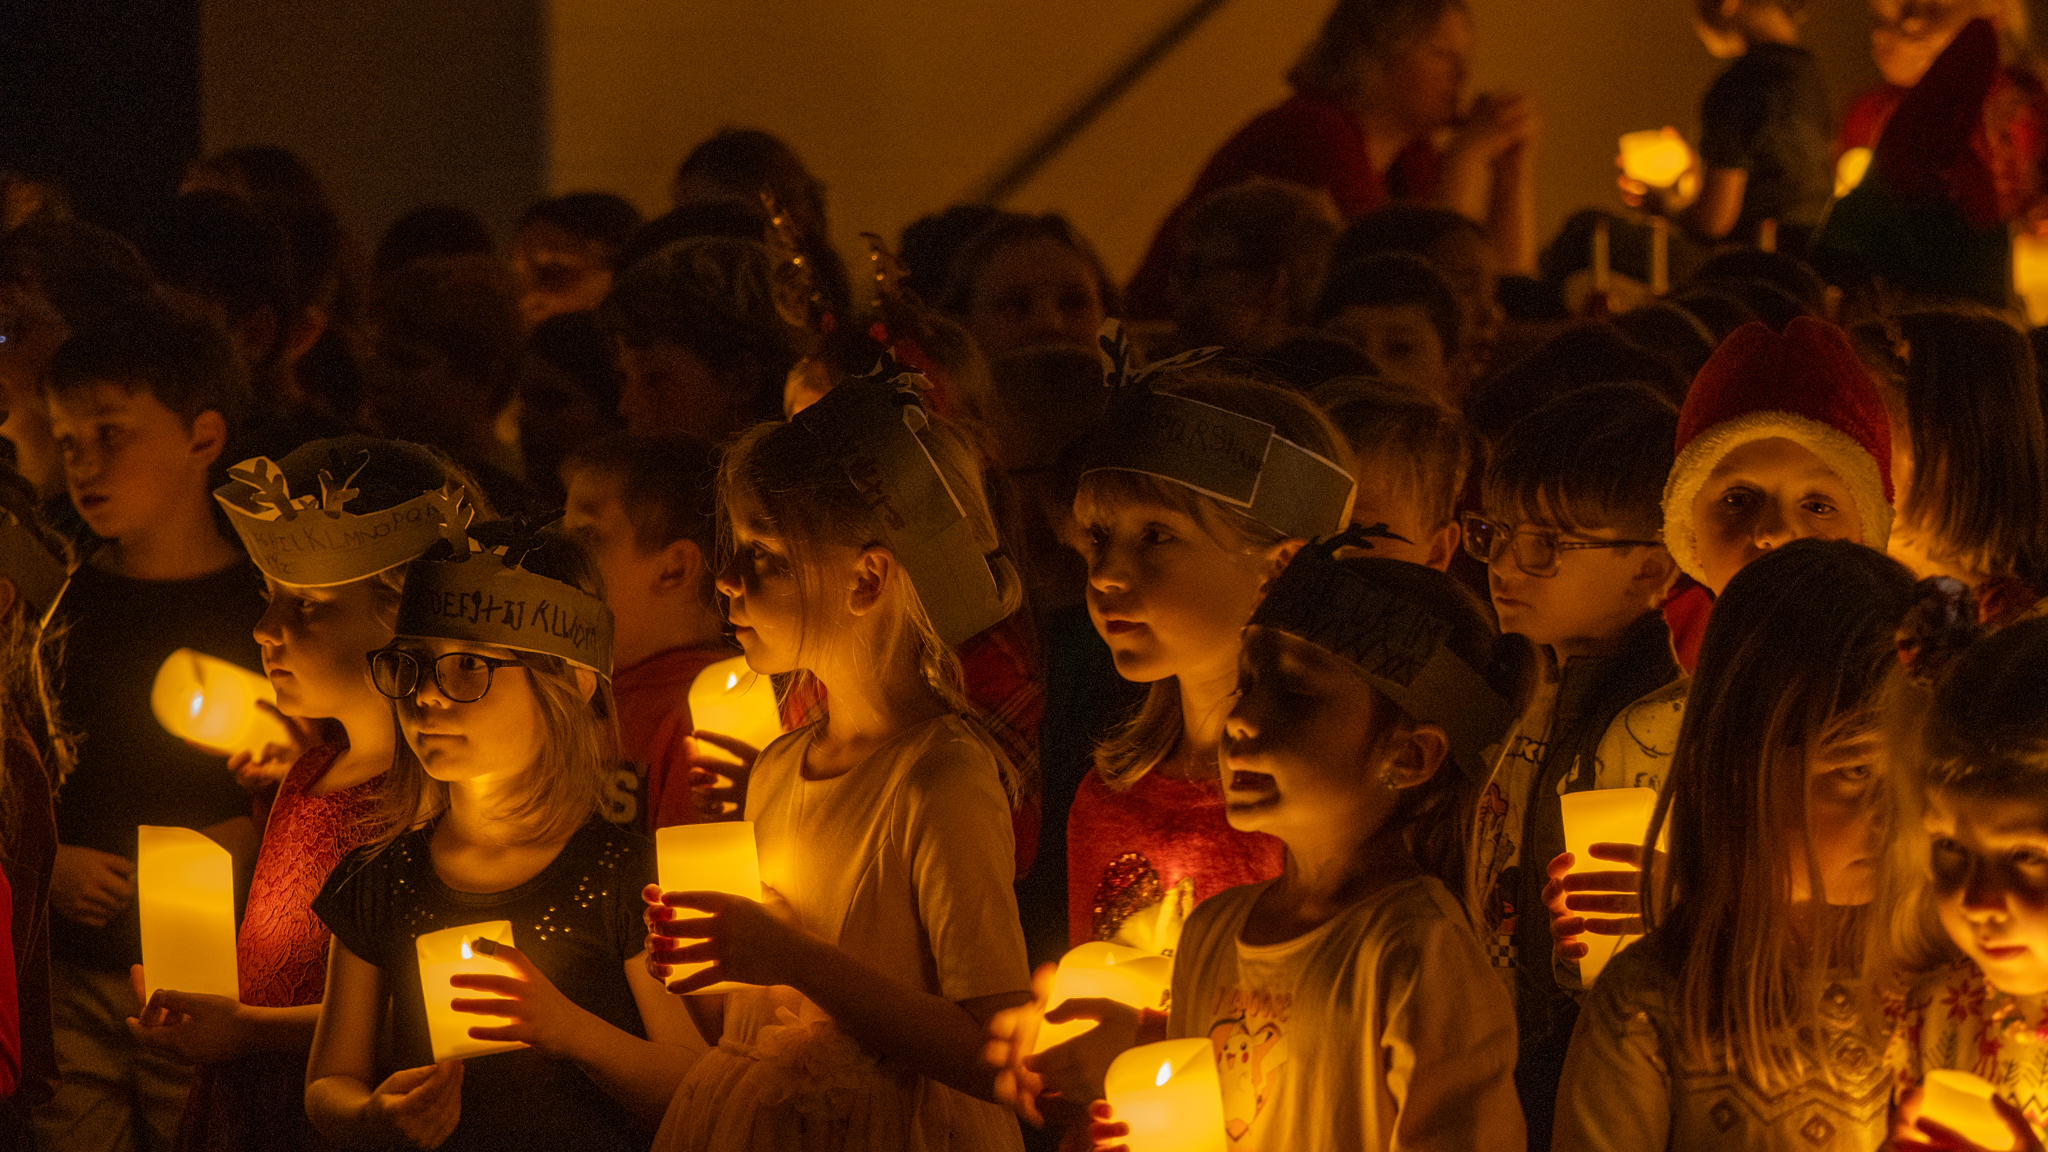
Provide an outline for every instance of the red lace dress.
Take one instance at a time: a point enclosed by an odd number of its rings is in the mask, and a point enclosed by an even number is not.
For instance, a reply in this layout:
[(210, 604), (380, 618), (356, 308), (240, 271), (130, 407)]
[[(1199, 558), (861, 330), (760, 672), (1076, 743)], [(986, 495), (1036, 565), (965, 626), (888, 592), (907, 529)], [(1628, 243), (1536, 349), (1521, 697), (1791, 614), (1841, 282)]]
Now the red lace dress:
[[(239, 977), (242, 1003), (263, 1007), (295, 1007), (319, 1003), (323, 996), (330, 934), (310, 907), (334, 865), (371, 835), (383, 777), (316, 797), (306, 795), (345, 749), (332, 743), (305, 751), (280, 784), (263, 838), (238, 939)], [(329, 1147), (308, 1124), (303, 1106), (305, 1054), (268, 1051), (199, 1070), (174, 1145), (181, 1152), (288, 1152)]]

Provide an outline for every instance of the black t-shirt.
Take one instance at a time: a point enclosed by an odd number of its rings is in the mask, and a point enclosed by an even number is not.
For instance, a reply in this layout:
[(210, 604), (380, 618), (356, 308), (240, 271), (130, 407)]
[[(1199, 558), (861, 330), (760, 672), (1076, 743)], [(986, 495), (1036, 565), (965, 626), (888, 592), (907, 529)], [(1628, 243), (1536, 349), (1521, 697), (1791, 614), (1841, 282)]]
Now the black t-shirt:
[[(652, 842), (595, 817), (575, 833), (548, 868), (517, 888), (494, 894), (459, 893), (442, 882), (430, 856), (431, 826), (410, 831), (378, 853), (372, 845), (355, 851), (333, 869), (312, 908), (342, 945), (383, 972), (392, 997), (391, 1071), (433, 1063), (414, 940), (424, 933), (485, 921), (510, 920), (514, 944), (575, 1004), (636, 1037), (646, 1034), (623, 967), (646, 943), (640, 890), (657, 876)], [(653, 1135), (571, 1062), (524, 1049), (466, 1060), (459, 1127), (443, 1148), (449, 1152), (576, 1149), (585, 1152), (646, 1148)]]
[(1700, 158), (1704, 168), (1740, 169), (1747, 173), (1743, 206), (1731, 238), (1753, 242), (1760, 220), (1775, 218), (1783, 229), (1808, 230), (1818, 225), (1832, 195), (1831, 118), (1821, 76), (1809, 52), (1794, 46), (1758, 43), (1733, 64), (1711, 85), (1703, 101)]
[[(78, 763), (59, 793), (56, 811), (59, 842), (136, 858), (137, 827), (142, 824), (203, 828), (250, 812), (250, 800), (219, 758), (194, 749), (161, 727), (150, 708), (150, 693), (159, 668), (176, 648), (191, 648), (260, 672), (262, 654), (251, 633), (264, 611), (262, 579), (252, 565), (241, 563), (193, 581), (148, 581), (116, 575), (85, 564), (76, 571), (54, 607), (58, 712), (62, 723), (79, 738)], [(82, 967), (123, 974), (140, 959), (139, 923), (133, 902), (103, 928), (91, 928), (54, 914), (52, 918), (53, 955)]]

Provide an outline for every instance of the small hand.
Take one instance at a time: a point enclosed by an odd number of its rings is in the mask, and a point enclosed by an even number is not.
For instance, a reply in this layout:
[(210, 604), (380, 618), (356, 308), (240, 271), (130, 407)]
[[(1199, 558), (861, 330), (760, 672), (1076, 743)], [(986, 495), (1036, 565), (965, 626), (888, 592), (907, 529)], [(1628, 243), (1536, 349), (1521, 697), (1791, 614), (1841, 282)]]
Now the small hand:
[(259, 793), (282, 780), (306, 749), (321, 741), (321, 723), (318, 719), (286, 716), (268, 701), (258, 700), (255, 705), (281, 722), (287, 734), (287, 743), (269, 742), (258, 752), (240, 751), (229, 757), (227, 767), (246, 791)]
[(454, 1011), (509, 1018), (510, 1024), (472, 1026), (467, 1032), (472, 1039), (522, 1042), (550, 1056), (567, 1056), (577, 1049), (582, 1030), (594, 1017), (566, 997), (520, 950), (508, 944), (497, 944), (493, 955), (511, 965), (519, 976), (473, 973), (455, 974), (449, 982), (458, 989), (490, 993), (491, 997), (457, 998), (452, 1001)]
[(378, 1086), (364, 1105), (364, 1121), (374, 1129), (401, 1139), (416, 1148), (436, 1149), (450, 1137), (459, 1123), (464, 1064), (458, 1059), (395, 1072)]
[[(647, 940), (649, 972), (674, 994), (686, 994), (722, 981), (759, 985), (795, 984), (806, 967), (809, 947), (814, 941), (796, 921), (795, 913), (780, 895), (764, 884), (762, 903), (720, 892), (661, 892), (656, 884), (643, 888), (643, 899), (650, 905), (645, 914), (650, 933)], [(709, 962), (709, 966), (673, 983), (667, 983), (675, 967)], [(677, 916), (678, 909), (705, 913), (699, 917)]]
[[(1549, 879), (1542, 891), (1557, 957), (1576, 963), (1588, 953), (1588, 947), (1576, 938), (1582, 933), (1617, 936), (1639, 934), (1643, 931), (1640, 910), (1641, 871), (1614, 871), (1570, 873), (1576, 857), (1567, 852), (1555, 857), (1546, 868)], [(1618, 843), (1597, 843), (1590, 846), (1590, 854), (1596, 859), (1632, 865), (1641, 862), (1641, 845)], [(1604, 914), (1590, 919), (1576, 914), (1585, 912)]]
[(250, 1051), (243, 1031), (240, 1002), (220, 996), (161, 989), (149, 996), (142, 965), (133, 965), (130, 970), (131, 986), (138, 1003), (138, 1016), (126, 1018), (127, 1027), (138, 1043), (187, 1064), (206, 1065), (222, 1063)]
[[(1917, 1086), (1901, 1101), (1896, 1113), (1893, 1139), (1887, 1148), (1901, 1152), (1986, 1152), (1983, 1146), (1972, 1142), (1953, 1130), (1921, 1115), (1919, 1109), (1924, 1089)], [(1994, 1095), (1990, 1102), (2013, 1134), (2009, 1152), (2043, 1152), (2043, 1144), (2022, 1111), (2000, 1095)]]
[(1115, 1120), (1113, 1111), (1106, 1100), (1097, 1100), (1090, 1105), (1089, 1114), (1091, 1121), (1089, 1136), (1094, 1152), (1128, 1152), (1127, 1147), (1122, 1141), (1129, 1136), (1128, 1124)]
[(134, 864), (124, 857), (90, 848), (59, 844), (54, 858), (50, 894), (51, 907), (66, 918), (91, 927), (102, 927), (127, 906), (134, 896)]
[(1099, 998), (1071, 998), (1053, 1007), (1043, 1015), (1046, 1022), (1055, 1024), (1078, 1020), (1098, 1021), (1097, 1026), (1069, 1040), (1025, 1058), (1024, 1065), (1042, 1079), (1041, 1093), (1071, 1100), (1096, 1100), (1104, 1095), (1104, 1080), (1109, 1066), (1117, 1056), (1137, 1044), (1144, 1013), (1120, 1002)]
[(1534, 138), (1539, 125), (1534, 104), (1521, 94), (1509, 92), (1489, 92), (1477, 96), (1461, 122), (1453, 130), (1448, 150), (1479, 156), (1491, 162), (1511, 149), (1526, 144)]
[[(743, 741), (714, 732), (695, 730), (692, 735), (688, 764), (693, 806), (699, 819), (706, 822), (738, 819), (745, 808), (746, 788), (760, 751)], [(706, 744), (730, 753), (732, 758), (708, 753), (702, 748)]]
[(1035, 1045), (1058, 965), (1048, 962), (1034, 973), (1031, 984), (1032, 1000), (1024, 1005), (996, 1013), (990, 1020), (987, 1030), (989, 1039), (984, 1048), (984, 1059), (998, 1070), (995, 1081), (995, 1093), (999, 1101), (1009, 1105), (1024, 1119), (1036, 1126), (1043, 1128), (1045, 1121), (1039, 1107), (1039, 1097), (1043, 1089), (1043, 1079), (1026, 1064)]

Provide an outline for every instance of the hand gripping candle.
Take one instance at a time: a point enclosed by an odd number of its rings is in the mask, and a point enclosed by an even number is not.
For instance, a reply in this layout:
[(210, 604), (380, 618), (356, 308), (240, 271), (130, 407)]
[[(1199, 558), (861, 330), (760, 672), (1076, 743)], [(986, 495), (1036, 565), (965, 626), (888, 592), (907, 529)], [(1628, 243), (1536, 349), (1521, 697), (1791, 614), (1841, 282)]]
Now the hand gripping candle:
[(426, 1012), (433, 1057), (436, 1062), (487, 1055), (527, 1047), (523, 1042), (473, 1039), (468, 1032), (473, 1027), (498, 1027), (512, 1022), (507, 1018), (457, 1011), (451, 1006), (457, 998), (493, 998), (489, 992), (455, 988), (450, 981), (458, 974), (498, 975), (519, 978), (513, 966), (494, 955), (497, 945), (514, 945), (510, 921), (488, 921), (422, 934), (416, 940), (422, 994)]
[[(1090, 941), (1072, 949), (1061, 958), (1047, 1005), (1055, 1008), (1071, 998), (1105, 998), (1139, 1009), (1164, 1009), (1171, 978), (1172, 959), (1107, 942)], [(1096, 1025), (1092, 1021), (1080, 1020), (1042, 1025), (1033, 1052), (1042, 1051), (1087, 1032)]]
[[(664, 892), (717, 891), (759, 901), (762, 897), (759, 865), (752, 821), (732, 821), (715, 823), (671, 826), (656, 830), (659, 885)], [(708, 967), (708, 963), (678, 966), (668, 979), (672, 984)], [(722, 981), (698, 990), (697, 994), (723, 993), (747, 986), (737, 982)], [(698, 919), (704, 914), (678, 909), (678, 920)], [(677, 925), (674, 934), (688, 943), (687, 927)]]
[[(1646, 787), (1573, 792), (1560, 797), (1568, 852), (1575, 857), (1572, 872), (1626, 870), (1626, 865), (1594, 859), (1589, 852), (1592, 843), (1642, 843), (1656, 803), (1657, 791)], [(1600, 935), (1588, 932), (1578, 938), (1588, 947), (1588, 954), (1579, 962), (1582, 985), (1590, 989), (1607, 962), (1620, 950), (1641, 937)]]
[(1970, 1073), (1952, 1070), (1932, 1070), (1924, 1078), (1919, 1116), (1951, 1129), (1985, 1152), (2003, 1152), (2015, 1146), (2014, 1132), (1992, 1104), (1994, 1089), (1992, 1084)]
[(239, 998), (231, 857), (226, 849), (199, 832), (185, 827), (139, 826), (138, 831), (137, 896), (145, 981), (150, 991), (162, 989)]
[(1225, 1152), (1227, 1138), (1220, 1083), (1213, 1046), (1207, 1038), (1166, 1041), (1133, 1047), (1114, 1059), (1105, 1076), (1105, 1095), (1116, 1119), (1129, 1125), (1129, 1136), (1123, 1140), (1130, 1152)]

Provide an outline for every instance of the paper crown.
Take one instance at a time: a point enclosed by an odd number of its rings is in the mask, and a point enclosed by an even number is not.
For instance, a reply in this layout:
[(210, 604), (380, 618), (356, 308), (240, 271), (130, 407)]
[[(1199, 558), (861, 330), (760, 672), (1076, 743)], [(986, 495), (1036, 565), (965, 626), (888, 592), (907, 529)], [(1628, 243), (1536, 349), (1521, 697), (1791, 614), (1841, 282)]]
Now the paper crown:
[[(475, 511), (459, 484), (448, 478), (440, 462), (419, 446), (359, 436), (312, 441), (288, 454), (280, 464), (262, 456), (248, 459), (228, 470), (229, 482), (214, 492), (258, 569), (280, 583), (316, 587), (336, 585), (362, 579), (420, 556), (441, 539), (460, 546)], [(420, 495), (382, 511), (349, 511), (347, 505), (361, 494), (353, 483), (371, 466), (393, 466), (421, 477)]]
[(30, 619), (39, 619), (52, 605), (65, 585), (68, 575), (66, 566), (46, 545), (35, 527), (23, 523), (10, 511), (0, 508), (0, 576), (12, 581)]
[(1340, 657), (1417, 722), (1439, 725), (1447, 734), (1453, 759), (1472, 779), (1483, 782), (1491, 771), (1485, 753), (1515, 719), (1515, 704), (1497, 694), (1482, 675), (1444, 644), (1453, 627), (1433, 613), (1402, 598), (1338, 556), (1342, 548), (1370, 548), (1373, 538), (1392, 538), (1383, 524), (1354, 529), (1301, 549), (1278, 578), (1248, 624), (1286, 632)]
[(457, 640), (555, 656), (609, 678), (612, 671), (613, 615), (603, 601), (565, 582), (527, 569), (522, 565), (529, 555), (547, 547), (551, 540), (534, 530), (502, 521), (479, 526), (479, 535), (493, 538), (488, 542), (472, 537), (449, 559), (416, 559), (408, 569), (396, 627), (396, 635)]
[(1177, 483), (1217, 500), (1288, 537), (1312, 539), (1339, 531), (1349, 519), (1355, 487), (1354, 478), (1334, 462), (1279, 435), (1274, 425), (1187, 397), (1153, 391), (1150, 383), (1162, 374), (1205, 362), (1221, 350), (1203, 348), (1133, 371), (1131, 351), (1119, 324), (1111, 319), (1098, 336), (1107, 387), (1112, 391), (1109, 409), (1089, 449), (1083, 475), (1102, 470), (1132, 471)]
[(878, 373), (844, 382), (795, 416), (791, 422), (815, 436), (866, 499), (883, 513), (888, 547), (907, 572), (935, 629), (945, 644), (956, 645), (996, 624), (1007, 614), (994, 562), (1001, 552), (988, 552), (975, 534), (975, 525), (922, 437), (931, 424), (919, 394), (922, 378), (910, 373), (889, 376)]

